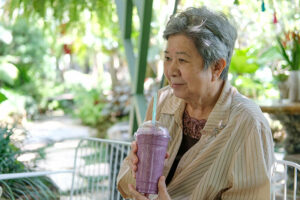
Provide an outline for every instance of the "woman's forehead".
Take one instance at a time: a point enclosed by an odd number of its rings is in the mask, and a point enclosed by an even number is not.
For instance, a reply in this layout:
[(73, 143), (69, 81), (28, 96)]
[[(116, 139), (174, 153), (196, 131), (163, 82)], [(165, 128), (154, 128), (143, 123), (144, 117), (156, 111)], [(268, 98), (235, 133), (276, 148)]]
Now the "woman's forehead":
[(169, 53), (186, 56), (191, 57), (194, 55), (198, 54), (198, 52), (193, 40), (188, 37), (184, 35), (180, 34), (181, 35), (175, 35), (171, 36), (168, 38), (166, 48), (164, 52), (167, 54)]

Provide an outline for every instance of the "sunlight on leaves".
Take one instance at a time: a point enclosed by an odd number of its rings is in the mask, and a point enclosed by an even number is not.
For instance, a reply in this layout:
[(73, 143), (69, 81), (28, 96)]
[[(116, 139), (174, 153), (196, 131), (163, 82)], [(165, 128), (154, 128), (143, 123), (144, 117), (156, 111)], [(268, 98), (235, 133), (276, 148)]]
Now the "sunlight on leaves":
[(13, 85), (15, 81), (18, 76), (18, 68), (12, 64), (10, 63), (0, 63), (0, 81), (3, 81), (11, 85)]

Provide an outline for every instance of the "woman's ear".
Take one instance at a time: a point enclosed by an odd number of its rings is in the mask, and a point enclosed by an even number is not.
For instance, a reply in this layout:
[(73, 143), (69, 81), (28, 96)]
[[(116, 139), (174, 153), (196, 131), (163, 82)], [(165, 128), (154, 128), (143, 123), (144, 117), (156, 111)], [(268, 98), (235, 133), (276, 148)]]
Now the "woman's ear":
[(222, 58), (220, 59), (217, 61), (216, 61), (212, 67), (212, 81), (214, 81), (218, 80), (221, 74), (226, 66), (226, 62), (225, 59)]

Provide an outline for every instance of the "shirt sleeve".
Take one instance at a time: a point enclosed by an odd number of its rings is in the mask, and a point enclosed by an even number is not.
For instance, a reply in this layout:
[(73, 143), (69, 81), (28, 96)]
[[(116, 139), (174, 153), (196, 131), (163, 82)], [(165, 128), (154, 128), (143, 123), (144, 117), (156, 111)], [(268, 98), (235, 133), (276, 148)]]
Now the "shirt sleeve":
[(117, 187), (122, 196), (127, 199), (127, 198), (131, 198), (130, 192), (129, 191), (128, 184), (136, 185), (136, 182), (134, 178), (133, 179), (132, 171), (131, 171), (128, 157), (126, 157), (123, 162), (120, 169), (117, 179)]
[(237, 151), (232, 164), (230, 181), (233, 185), (221, 195), (223, 200), (241, 200), (245, 199), (250, 200), (269, 200), (270, 198), (271, 166), (274, 160), (273, 153), (273, 141), (271, 132), (269, 128), (265, 128), (259, 125), (254, 127), (245, 142)]

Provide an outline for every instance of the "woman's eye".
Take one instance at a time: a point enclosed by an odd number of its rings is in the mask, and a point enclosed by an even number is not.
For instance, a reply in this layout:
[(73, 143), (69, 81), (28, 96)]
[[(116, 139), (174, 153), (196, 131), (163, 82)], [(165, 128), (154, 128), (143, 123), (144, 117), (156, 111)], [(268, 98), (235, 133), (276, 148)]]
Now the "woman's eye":
[(179, 58), (179, 60), (178, 58), (179, 62), (188, 62), (186, 60)]
[(172, 59), (170, 57), (166, 56), (165, 57), (165, 61), (170, 61)]

